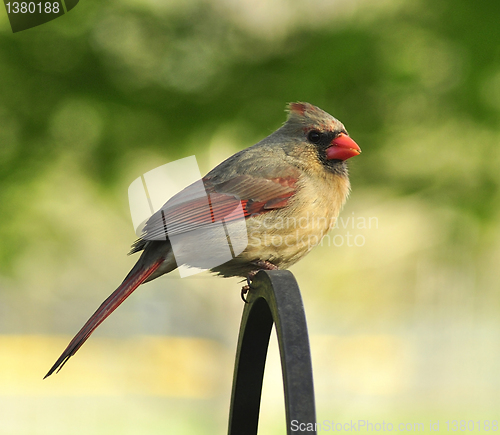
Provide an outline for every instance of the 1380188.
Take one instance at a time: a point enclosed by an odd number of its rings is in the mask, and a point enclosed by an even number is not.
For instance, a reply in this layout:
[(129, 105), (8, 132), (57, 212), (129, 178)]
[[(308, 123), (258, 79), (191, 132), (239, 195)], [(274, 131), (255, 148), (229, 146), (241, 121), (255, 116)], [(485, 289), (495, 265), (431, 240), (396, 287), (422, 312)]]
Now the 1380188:
[(446, 423), (448, 431), (484, 431), (498, 431), (498, 420), (482, 420), (475, 421), (471, 420), (467, 421), (463, 420), (455, 420), (449, 421), (449, 419)]
[(60, 6), (58, 2), (38, 2), (40, 3), (32, 2), (9, 2), (5, 4), (7, 9), (7, 13), (20, 13), (24, 14), (29, 13), (31, 14), (36, 13), (60, 13)]

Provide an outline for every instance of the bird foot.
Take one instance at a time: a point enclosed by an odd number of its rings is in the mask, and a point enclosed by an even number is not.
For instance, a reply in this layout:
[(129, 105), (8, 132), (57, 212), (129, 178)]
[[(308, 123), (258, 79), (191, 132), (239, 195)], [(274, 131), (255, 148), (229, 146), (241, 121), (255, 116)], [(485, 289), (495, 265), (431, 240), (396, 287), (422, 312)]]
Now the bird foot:
[(256, 265), (258, 269), (259, 270), (252, 271), (253, 275), (252, 278), (253, 278), (258, 271), (263, 270), (278, 270), (278, 267), (268, 261), (264, 261), (260, 260), (252, 263), (252, 264)]
[(271, 263), (267, 261), (260, 260), (252, 263), (259, 269), (250, 271), (247, 276), (247, 285), (243, 286), (241, 290), (241, 297), (244, 302), (248, 304), (248, 302), (245, 296), (250, 290), (251, 288), (252, 281), (256, 274), (261, 270), (278, 270), (278, 267)]
[(242, 300), (246, 303), (248, 303), (248, 302), (245, 296), (249, 291), (250, 289), (250, 285), (246, 285), (242, 287), (241, 292), (241, 296)]

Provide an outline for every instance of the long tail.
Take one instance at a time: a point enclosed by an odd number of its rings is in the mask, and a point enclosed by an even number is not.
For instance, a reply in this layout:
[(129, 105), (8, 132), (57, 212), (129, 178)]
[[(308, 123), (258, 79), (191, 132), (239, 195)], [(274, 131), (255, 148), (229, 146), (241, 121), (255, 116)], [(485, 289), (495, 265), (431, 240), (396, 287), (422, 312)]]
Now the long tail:
[(58, 373), (70, 357), (74, 355), (90, 336), (95, 329), (142, 283), (148, 279), (159, 267), (165, 261), (164, 256), (160, 258), (148, 266), (135, 266), (122, 283), (101, 305), (76, 335), (49, 371), (44, 378), (45, 379), (57, 370)]

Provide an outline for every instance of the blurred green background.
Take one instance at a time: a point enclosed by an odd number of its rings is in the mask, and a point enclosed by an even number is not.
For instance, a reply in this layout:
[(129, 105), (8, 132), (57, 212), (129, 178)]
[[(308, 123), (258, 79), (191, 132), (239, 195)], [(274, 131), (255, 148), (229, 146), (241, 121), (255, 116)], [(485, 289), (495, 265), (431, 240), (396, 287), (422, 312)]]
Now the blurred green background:
[[(292, 268), (302, 290), (311, 338), (319, 420), (421, 423), (439, 422), (442, 432), (452, 420), (483, 423), (500, 418), (500, 321), (499, 317), (500, 195), (500, 5), (499, 1), (431, 0), (310, 0), (187, 0), (84, 1), (68, 14), (43, 26), (12, 34), (6, 13), (0, 12), (0, 427), (1, 435), (144, 434), (217, 434), (226, 432), (233, 360), (242, 306), (238, 280), (199, 276), (188, 279), (162, 278), (141, 288), (120, 307), (58, 375), (41, 380), (72, 336), (125, 275), (136, 259), (125, 255), (134, 239), (126, 189), (140, 174), (168, 162), (195, 154), (203, 174), (234, 152), (254, 143), (282, 125), (286, 101), (309, 101), (341, 119), (364, 153), (349, 162), (353, 191), (336, 230), (304, 260)], [(285, 434), (284, 411), (278, 353), (274, 343), (270, 351), (263, 398), (260, 434)]]

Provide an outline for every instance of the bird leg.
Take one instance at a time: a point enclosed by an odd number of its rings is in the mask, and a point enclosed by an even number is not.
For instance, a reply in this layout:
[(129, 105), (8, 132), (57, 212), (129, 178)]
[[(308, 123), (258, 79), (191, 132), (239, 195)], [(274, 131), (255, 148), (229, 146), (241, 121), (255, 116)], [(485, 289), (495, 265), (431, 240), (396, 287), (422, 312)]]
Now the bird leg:
[(250, 271), (247, 276), (247, 285), (243, 286), (241, 290), (241, 297), (244, 302), (247, 303), (245, 296), (249, 291), (251, 287), (251, 283), (256, 274), (261, 270), (278, 270), (278, 267), (268, 261), (258, 260), (260, 261), (252, 262), (258, 269)]

